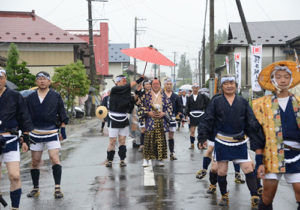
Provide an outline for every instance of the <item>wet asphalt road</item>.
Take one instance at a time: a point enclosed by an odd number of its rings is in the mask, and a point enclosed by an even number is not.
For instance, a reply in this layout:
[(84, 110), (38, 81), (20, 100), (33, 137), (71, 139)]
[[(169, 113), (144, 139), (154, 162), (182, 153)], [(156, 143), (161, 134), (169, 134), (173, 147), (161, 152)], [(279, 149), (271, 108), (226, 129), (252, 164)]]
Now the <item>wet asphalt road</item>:
[[(41, 193), (39, 198), (30, 199), (26, 197), (26, 193), (30, 191), (32, 187), (30, 172), (30, 154), (22, 154), (21, 170), (22, 188), (23, 192), (20, 209), (37, 210), (54, 210), (109, 209), (132, 209), (136, 210), (151, 209), (217, 209), (244, 210), (251, 209), (250, 196), (246, 184), (234, 184), (234, 172), (232, 164), (229, 164), (228, 184), (230, 203), (230, 207), (217, 207), (217, 201), (221, 197), (219, 191), (216, 195), (210, 196), (205, 193), (209, 185), (208, 176), (201, 180), (195, 179), (195, 174), (202, 164), (203, 151), (196, 150), (189, 150), (189, 136), (187, 126), (175, 135), (175, 149), (178, 160), (174, 161), (166, 160), (164, 167), (153, 166), (155, 186), (145, 186), (144, 168), (142, 166), (142, 154), (132, 147), (132, 139), (127, 141), (127, 167), (119, 168), (119, 158), (116, 151), (113, 168), (106, 168), (104, 164), (108, 142), (108, 137), (99, 135), (100, 121), (95, 118), (79, 125), (72, 125), (67, 128), (68, 140), (63, 141), (61, 155), (63, 169), (62, 180), (62, 187), (65, 197), (60, 200), (55, 200), (53, 195), (54, 187), (51, 165), (48, 159), (48, 153), (44, 152), (41, 170), (40, 187)], [(297, 209), (292, 186), (281, 180), (273, 205), (274, 209), (283, 210)], [(6, 200), (10, 203), (9, 194), (9, 183), (6, 172), (2, 169), (3, 175), (1, 182), (1, 189)]]

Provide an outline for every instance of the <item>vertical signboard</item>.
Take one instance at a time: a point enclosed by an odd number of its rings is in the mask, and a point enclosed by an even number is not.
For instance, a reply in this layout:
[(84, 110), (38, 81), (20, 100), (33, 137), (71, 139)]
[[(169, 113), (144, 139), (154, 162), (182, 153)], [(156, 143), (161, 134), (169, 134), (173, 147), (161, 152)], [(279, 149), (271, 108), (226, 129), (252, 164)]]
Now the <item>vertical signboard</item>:
[(240, 92), (241, 86), (241, 53), (236, 53), (234, 54), (235, 62), (235, 70), (236, 80), (238, 84), (238, 92)]
[(251, 46), (251, 79), (252, 91), (257, 92), (262, 90), (258, 82), (258, 78), (260, 71), (261, 73), (262, 65), (262, 45), (258, 45), (254, 46)]
[(230, 71), (229, 70), (229, 59), (227, 55), (225, 58), (225, 61), (227, 73), (228, 75)]

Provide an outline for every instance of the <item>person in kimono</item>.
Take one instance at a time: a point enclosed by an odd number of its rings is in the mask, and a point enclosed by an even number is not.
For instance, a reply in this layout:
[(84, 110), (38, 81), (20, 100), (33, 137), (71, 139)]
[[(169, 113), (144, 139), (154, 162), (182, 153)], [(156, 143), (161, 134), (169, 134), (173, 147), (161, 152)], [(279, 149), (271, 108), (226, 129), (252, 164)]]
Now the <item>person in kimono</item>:
[(140, 115), (144, 116), (145, 120), (145, 127), (146, 129), (144, 143), (144, 152), (143, 150), (144, 158), (148, 161), (148, 165), (152, 164), (152, 160), (157, 160), (159, 166), (164, 166), (163, 160), (167, 158), (167, 145), (165, 132), (169, 132), (169, 128), (172, 114), (172, 103), (165, 93), (161, 89), (161, 82), (156, 78), (151, 81), (152, 90), (145, 93), (141, 99), (141, 108)]
[(174, 147), (175, 147), (174, 134), (176, 130), (176, 116), (181, 113), (182, 113), (182, 104), (180, 103), (179, 96), (172, 91), (173, 87), (172, 79), (168, 78), (164, 80), (164, 91), (165, 93), (172, 103), (173, 111), (172, 115), (172, 119), (170, 123), (170, 126), (168, 136), (168, 143), (170, 154), (170, 160), (177, 160), (177, 157), (175, 156)]
[[(138, 114), (139, 128), (141, 133), (140, 136), (140, 145), (138, 150), (139, 152), (143, 152), (144, 146), (145, 127), (145, 121), (144, 117), (140, 116), (139, 113), (141, 109), (141, 99), (145, 93), (151, 91), (151, 80), (147, 80), (143, 81), (143, 88), (140, 90), (135, 92), (138, 97), (137, 102), (137, 104), (136, 102), (138, 108), (137, 110)], [(143, 163), (145, 165), (147, 165), (147, 162), (144, 158)]]
[(273, 92), (272, 94), (264, 96), (253, 101), (253, 110), (256, 117), (262, 126), (265, 138), (256, 144), (256, 163), (258, 176), (263, 179), (263, 191), (259, 209), (267, 210), (272, 209), (272, 204), (277, 190), (278, 184), (283, 175), (288, 184), (292, 184), (295, 194), (297, 205), (300, 210), (300, 122), (300, 97), (290, 93), (289, 89), (300, 83), (300, 78), (299, 67), (294, 61), (280, 61), (271, 64), (264, 68), (259, 75), (258, 81), (262, 88)]

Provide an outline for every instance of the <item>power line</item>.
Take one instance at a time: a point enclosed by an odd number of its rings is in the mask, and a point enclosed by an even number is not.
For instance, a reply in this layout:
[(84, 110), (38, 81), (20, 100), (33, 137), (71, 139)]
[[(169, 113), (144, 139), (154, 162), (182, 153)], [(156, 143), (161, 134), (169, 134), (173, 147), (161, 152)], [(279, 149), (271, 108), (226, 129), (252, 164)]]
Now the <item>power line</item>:
[[(157, 12), (152, 8), (144, 3), (142, 4), (149, 9), (156, 15), (168, 21), (168, 22), (180, 27), (181, 28), (193, 28), (191, 27), (186, 27), (186, 25), (181, 25), (175, 22), (174, 22), (170, 19), (162, 15), (158, 12)], [(196, 29), (195, 27), (194, 29)]]
[(45, 17), (48, 17), (49, 14), (53, 14), (53, 12), (66, 0), (61, 0), (56, 6), (47, 13), (46, 13)]
[(163, 32), (160, 30), (155, 29), (150, 27), (147, 28), (153, 31), (159, 33), (157, 34), (162, 34), (167, 35), (170, 39), (170, 37), (174, 37), (175, 39), (182, 40), (186, 42), (191, 42), (189, 43), (197, 44), (197, 42), (185, 39), (184, 39), (181, 37), (177, 36), (173, 34), (168, 34), (170, 33)]
[(225, 16), (226, 18), (227, 25), (229, 25), (228, 17), (227, 10), (226, 1), (222, 1), (224, 5)]
[[(272, 24), (273, 22), (273, 21), (267, 14), (263, 8), (257, 0), (256, 1), (256, 2), (262, 11), (265, 15), (270, 21)], [(276, 29), (281, 32), (283, 32), (283, 30), (275, 24), (273, 24)]]

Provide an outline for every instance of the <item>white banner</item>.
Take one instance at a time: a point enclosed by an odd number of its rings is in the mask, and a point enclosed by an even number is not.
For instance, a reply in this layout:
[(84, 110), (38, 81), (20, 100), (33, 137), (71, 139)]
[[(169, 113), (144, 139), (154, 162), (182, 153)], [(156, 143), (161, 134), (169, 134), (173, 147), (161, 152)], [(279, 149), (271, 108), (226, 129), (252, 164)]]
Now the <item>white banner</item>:
[(229, 70), (229, 59), (227, 55), (225, 58), (225, 61), (227, 73), (228, 75), (230, 71)]
[(251, 79), (252, 91), (257, 92), (262, 90), (258, 82), (258, 78), (260, 71), (261, 73), (262, 65), (262, 45), (258, 45), (254, 46), (251, 46)]
[(241, 72), (241, 53), (236, 53), (234, 54), (235, 62), (235, 72), (236, 78), (238, 85), (238, 92), (240, 92), (241, 86), (241, 75), (242, 77)]

